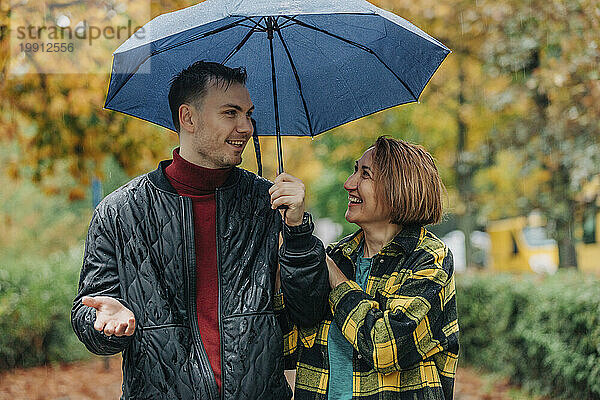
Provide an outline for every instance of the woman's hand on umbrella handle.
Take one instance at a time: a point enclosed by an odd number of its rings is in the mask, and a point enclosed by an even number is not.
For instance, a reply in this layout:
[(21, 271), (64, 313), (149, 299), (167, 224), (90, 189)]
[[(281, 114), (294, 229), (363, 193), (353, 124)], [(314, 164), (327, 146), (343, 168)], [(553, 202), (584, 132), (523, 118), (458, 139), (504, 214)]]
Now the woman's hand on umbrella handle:
[[(284, 172), (280, 174), (275, 178), (273, 186), (268, 190), (271, 197), (272, 209), (279, 209), (283, 217), (285, 218), (285, 223), (290, 226), (297, 226), (302, 224), (305, 208), (304, 200), (305, 198), (305, 187), (302, 181), (298, 178)], [(287, 209), (280, 209), (282, 206), (287, 206)]]

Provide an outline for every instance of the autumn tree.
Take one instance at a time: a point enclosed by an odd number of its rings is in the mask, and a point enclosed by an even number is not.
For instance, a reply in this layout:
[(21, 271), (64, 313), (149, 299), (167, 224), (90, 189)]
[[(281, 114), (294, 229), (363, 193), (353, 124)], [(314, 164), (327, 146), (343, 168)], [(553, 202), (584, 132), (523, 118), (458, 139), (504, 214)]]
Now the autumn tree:
[[(485, 225), (488, 219), (506, 216), (493, 211), (497, 208), (490, 204), (495, 202), (499, 204), (516, 203), (522, 194), (517, 191), (510, 192), (500, 199), (485, 197), (490, 189), (489, 185), (482, 186), (478, 177), (488, 174), (503, 150), (496, 138), (507, 128), (508, 122), (523, 111), (523, 101), (505, 102), (504, 94), (511, 84), (511, 76), (495, 73), (486, 67), (486, 59), (481, 53), (481, 49), (489, 39), (488, 26), (500, 17), (495, 8), (481, 2), (469, 0), (449, 2), (389, 0), (382, 1), (382, 5), (409, 19), (443, 42), (453, 51), (436, 74), (424, 92), (421, 104), (414, 108), (412, 122), (419, 134), (421, 143), (426, 144), (437, 157), (443, 170), (449, 171), (443, 176), (450, 189), (450, 209), (457, 218), (458, 226), (467, 239), (477, 226)], [(466, 240), (466, 263), (470, 264), (471, 248), (470, 240)]]
[[(3, 100), (0, 110), (2, 138), (19, 142), (19, 154), (14, 156), (8, 166), (13, 176), (17, 176), (21, 167), (27, 165), (34, 169), (33, 179), (44, 185), (45, 177), (53, 175), (56, 160), (67, 160), (72, 175), (81, 183), (81, 188), (71, 193), (74, 199), (82, 196), (91, 176), (101, 175), (101, 165), (106, 155), (113, 155), (122, 167), (131, 175), (154, 168), (157, 159), (168, 157), (171, 148), (175, 146), (177, 141), (176, 135), (165, 130), (115, 112), (102, 110), (108, 84), (111, 61), (110, 53), (119, 43), (111, 44), (112, 50), (104, 51), (107, 44), (101, 41), (90, 43), (91, 49), (83, 48), (88, 44), (81, 41), (75, 43), (75, 57), (60, 59), (65, 62), (63, 68), (68, 74), (62, 73), (44, 64), (53, 61), (50, 55), (32, 51), (19, 53), (18, 49), (10, 47), (9, 30), (18, 17), (27, 22), (30, 15), (39, 24), (51, 26), (67, 25), (65, 29), (85, 23), (91, 26), (95, 23), (126, 25), (132, 9), (131, 1), (101, 1), (90, 5), (85, 1), (53, 2), (41, 2), (46, 6), (40, 9), (40, 2), (34, 2), (31, 9), (26, 9), (28, 2), (16, 2), (11, 6), (3, 6), (1, 11), (3, 31), (0, 41), (0, 94)], [(148, 10), (154, 15), (187, 5), (172, 1), (168, 4), (148, 3)], [(14, 68), (15, 61), (26, 60), (18, 68)], [(88, 53), (76, 53), (87, 49)], [(120, 7), (125, 3), (130, 8)]]
[[(473, 229), (491, 219), (524, 214), (535, 208), (542, 210), (551, 222), (561, 249), (561, 265), (573, 264), (573, 218), (577, 195), (583, 183), (598, 172), (598, 141), (600, 92), (598, 70), (599, 5), (594, 0), (506, 1), (476, 0), (445, 1), (422, 0), (379, 0), (374, 3), (407, 18), (453, 50), (422, 94), (421, 103), (397, 107), (340, 127), (315, 138), (283, 138), (286, 169), (307, 182), (309, 203), (317, 215), (343, 222), (347, 197), (342, 185), (352, 170), (354, 161), (381, 133), (423, 144), (436, 158), (444, 180), (449, 188), (449, 209), (459, 217), (459, 225), (467, 237)], [(4, 29), (0, 41), (0, 93), (4, 101), (0, 106), (0, 136), (19, 141), (21, 152), (7, 163), (15, 176), (20, 165), (27, 164), (33, 166), (39, 180), (52, 173), (56, 160), (66, 160), (73, 174), (84, 186), (107, 154), (113, 154), (131, 175), (153, 168), (157, 159), (169, 157), (170, 148), (176, 145), (176, 136), (165, 130), (102, 108), (109, 77), (110, 58), (90, 58), (90, 62), (104, 62), (102, 74), (61, 74), (37, 72), (22, 75), (8, 74), (10, 51), (8, 37)], [(194, 4), (189, 1), (161, 0), (151, 2), (149, 17)], [(263, 138), (263, 160), (266, 176), (272, 179), (275, 169), (274, 142)], [(121, 6), (126, 0), (102, 1), (104, 13), (95, 18), (124, 18), (128, 16)], [(49, 20), (57, 21), (80, 2), (70, 1), (44, 11)], [(0, 10), (0, 25), (8, 26), (12, 11), (4, 6)], [(243, 165), (253, 171), (256, 164), (249, 144)]]
[(600, 171), (599, 155), (600, 121), (600, 84), (598, 68), (600, 60), (600, 4), (594, 0), (538, 1), (516, 1), (505, 1), (497, 10), (499, 17), (488, 28), (490, 36), (483, 49), (488, 67), (500, 73), (512, 75), (512, 85), (508, 94), (511, 101), (526, 99), (528, 107), (516, 120), (501, 142), (522, 155), (524, 169), (531, 171), (541, 170), (546, 173), (546, 180), (539, 186), (537, 196), (530, 199), (532, 207), (541, 209), (547, 217), (559, 247), (560, 267), (576, 266), (576, 256), (574, 248), (574, 218), (577, 205), (576, 198), (583, 185)]

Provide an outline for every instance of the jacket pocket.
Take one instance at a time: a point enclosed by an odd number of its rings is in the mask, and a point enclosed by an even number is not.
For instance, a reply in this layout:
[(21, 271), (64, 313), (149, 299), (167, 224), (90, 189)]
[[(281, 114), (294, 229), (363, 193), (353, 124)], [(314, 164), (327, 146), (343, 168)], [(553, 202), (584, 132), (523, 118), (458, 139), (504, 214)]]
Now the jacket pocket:
[(229, 399), (249, 400), (254, 399), (274, 399), (281, 400), (290, 399), (292, 393), (284, 377), (283, 342), (283, 336), (274, 312), (258, 312), (232, 315), (222, 320), (222, 369), (224, 398)]
[(191, 372), (194, 368), (194, 362), (193, 347), (191, 341), (191, 333), (188, 327), (177, 324), (167, 324), (141, 328), (136, 339), (135, 346), (131, 346), (123, 355), (124, 361), (124, 389), (123, 398), (128, 399), (193, 399), (197, 395), (195, 387), (202, 386), (194, 383)]

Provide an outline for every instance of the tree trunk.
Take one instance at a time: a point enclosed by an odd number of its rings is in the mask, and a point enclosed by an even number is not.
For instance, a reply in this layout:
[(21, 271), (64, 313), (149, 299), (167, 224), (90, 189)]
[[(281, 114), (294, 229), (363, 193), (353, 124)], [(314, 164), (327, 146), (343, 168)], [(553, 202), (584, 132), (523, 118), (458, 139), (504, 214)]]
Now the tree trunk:
[(566, 238), (558, 241), (559, 257), (559, 268), (577, 268), (577, 257), (575, 247), (572, 239)]
[(465, 264), (467, 268), (471, 265), (472, 256), (471, 233), (475, 230), (472, 206), (472, 168), (468, 161), (465, 159), (467, 135), (467, 127), (461, 114), (461, 110), (465, 103), (464, 92), (464, 83), (465, 79), (462, 65), (462, 61), (459, 64), (459, 87), (457, 117), (457, 142), (455, 171), (459, 196), (464, 207), (463, 213), (457, 213), (458, 226), (465, 236)]
[(552, 196), (555, 200), (555, 209), (550, 211), (555, 217), (555, 238), (558, 244), (559, 256), (559, 268), (577, 268), (577, 257), (574, 242), (574, 229), (575, 223), (574, 219), (575, 209), (575, 202), (568, 193), (569, 181), (569, 172), (566, 166), (561, 164), (553, 176), (552, 189), (553, 194)]

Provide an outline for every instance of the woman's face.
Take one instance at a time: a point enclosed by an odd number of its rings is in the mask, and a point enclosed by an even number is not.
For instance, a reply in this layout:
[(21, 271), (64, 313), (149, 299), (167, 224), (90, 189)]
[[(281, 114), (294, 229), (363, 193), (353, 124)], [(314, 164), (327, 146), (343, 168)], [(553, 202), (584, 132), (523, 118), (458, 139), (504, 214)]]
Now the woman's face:
[(389, 214), (386, 207), (377, 198), (375, 188), (373, 160), (372, 162), (374, 149), (370, 147), (356, 163), (354, 173), (345, 181), (344, 188), (349, 192), (349, 197), (348, 208), (345, 215), (347, 221), (362, 226), (366, 224), (384, 222), (389, 222)]

